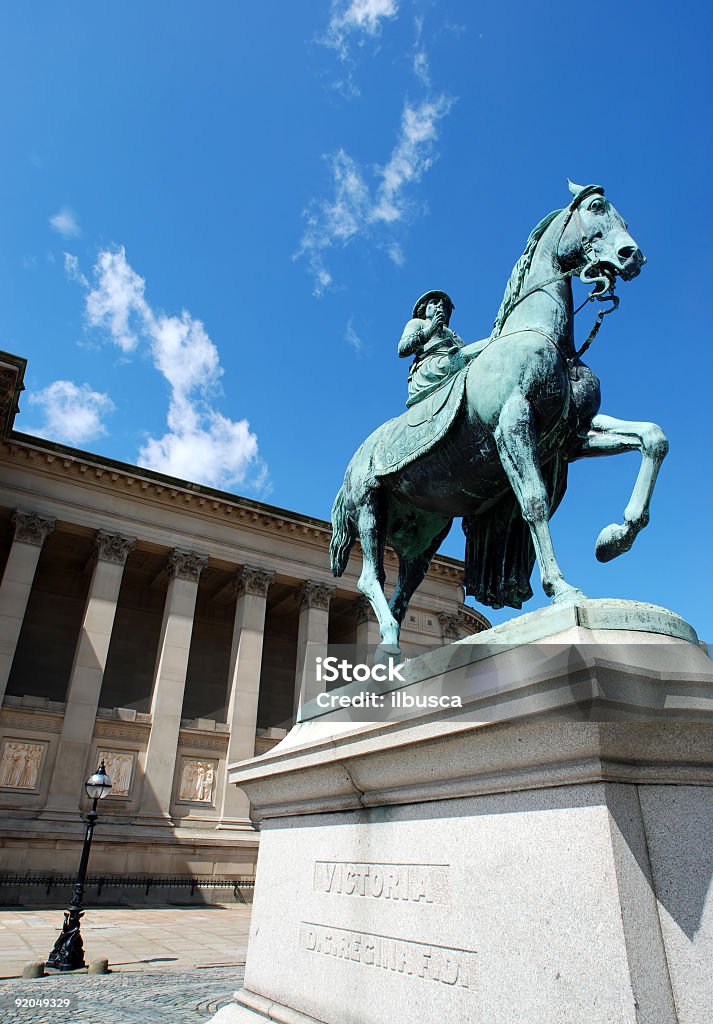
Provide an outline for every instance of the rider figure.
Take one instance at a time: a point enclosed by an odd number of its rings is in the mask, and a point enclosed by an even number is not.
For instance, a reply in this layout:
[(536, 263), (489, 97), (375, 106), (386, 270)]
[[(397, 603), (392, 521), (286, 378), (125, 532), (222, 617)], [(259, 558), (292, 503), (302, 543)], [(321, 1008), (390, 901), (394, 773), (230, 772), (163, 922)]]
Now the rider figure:
[(464, 345), (463, 340), (448, 326), (454, 305), (447, 293), (439, 290), (432, 290), (420, 297), (414, 306), (413, 317), (406, 325), (398, 346), (399, 357), (416, 356), (409, 371), (407, 406), (411, 406), (427, 397), (448, 377), (457, 371), (463, 364), (462, 360), (454, 357)]

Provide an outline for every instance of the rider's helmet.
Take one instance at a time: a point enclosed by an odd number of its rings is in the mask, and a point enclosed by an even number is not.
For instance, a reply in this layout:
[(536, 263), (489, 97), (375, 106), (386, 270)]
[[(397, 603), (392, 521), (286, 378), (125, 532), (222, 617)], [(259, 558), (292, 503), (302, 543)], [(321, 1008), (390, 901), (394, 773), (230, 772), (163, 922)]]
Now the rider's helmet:
[(437, 300), (442, 298), (447, 303), (449, 308), (448, 315), (449, 320), (452, 312), (455, 307), (450, 297), (445, 291), (439, 290), (430, 290), (421, 296), (417, 301), (414, 306), (412, 318), (424, 319), (427, 305), (433, 299)]

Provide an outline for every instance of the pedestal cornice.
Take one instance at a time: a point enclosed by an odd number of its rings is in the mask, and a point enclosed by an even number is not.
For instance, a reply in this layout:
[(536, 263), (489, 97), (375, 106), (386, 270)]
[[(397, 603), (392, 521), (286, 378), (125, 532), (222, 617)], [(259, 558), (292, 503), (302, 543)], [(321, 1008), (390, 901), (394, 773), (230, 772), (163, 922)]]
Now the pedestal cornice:
[[(384, 687), (385, 716), (357, 714), (351, 722), (347, 712), (322, 711), (312, 702), (302, 707), (298, 724), (274, 752), (229, 768), (229, 779), (248, 793), (257, 819), (435, 800), (593, 782), (696, 785), (713, 785), (713, 664), (698, 645), (674, 633), (696, 636), (690, 626), (670, 611), (633, 602), (590, 601), (576, 607), (544, 609), (491, 631), (489, 643), (482, 633), (410, 660), (402, 669), (406, 681)], [(392, 694), (424, 696), (460, 692), (464, 706), (389, 710)], [(364, 690), (360, 684), (349, 684), (334, 693), (345, 694)], [(616, 615), (628, 628), (610, 628)], [(572, 625), (586, 619), (591, 627)]]

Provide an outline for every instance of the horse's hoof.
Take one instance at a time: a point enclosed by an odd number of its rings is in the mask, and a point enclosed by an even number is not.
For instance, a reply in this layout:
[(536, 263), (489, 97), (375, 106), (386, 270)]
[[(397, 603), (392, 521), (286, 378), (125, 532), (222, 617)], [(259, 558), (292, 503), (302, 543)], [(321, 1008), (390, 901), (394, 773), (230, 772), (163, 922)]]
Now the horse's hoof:
[(387, 665), (393, 662), (401, 663), (401, 649), (397, 643), (388, 644), (383, 642), (377, 647), (374, 658), (374, 664), (382, 664)]
[(557, 593), (552, 596), (551, 601), (552, 604), (573, 604), (587, 599), (586, 594), (579, 589), (566, 583)]
[(628, 551), (631, 547), (635, 538), (635, 533), (629, 524), (610, 524), (601, 531), (595, 545), (596, 558), (601, 562), (607, 562)]

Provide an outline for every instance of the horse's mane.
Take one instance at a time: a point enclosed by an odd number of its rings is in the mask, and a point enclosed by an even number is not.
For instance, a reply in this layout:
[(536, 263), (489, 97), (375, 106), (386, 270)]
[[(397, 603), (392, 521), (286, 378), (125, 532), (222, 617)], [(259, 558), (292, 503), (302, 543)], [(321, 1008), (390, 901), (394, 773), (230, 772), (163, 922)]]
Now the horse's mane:
[(503, 298), (495, 320), (491, 335), (492, 339), (498, 336), (509, 314), (515, 305), (521, 292), (525, 277), (531, 265), (536, 247), (545, 231), (562, 210), (555, 210), (542, 219), (532, 231), (529, 237), (523, 254), (515, 264), (505, 290)]

